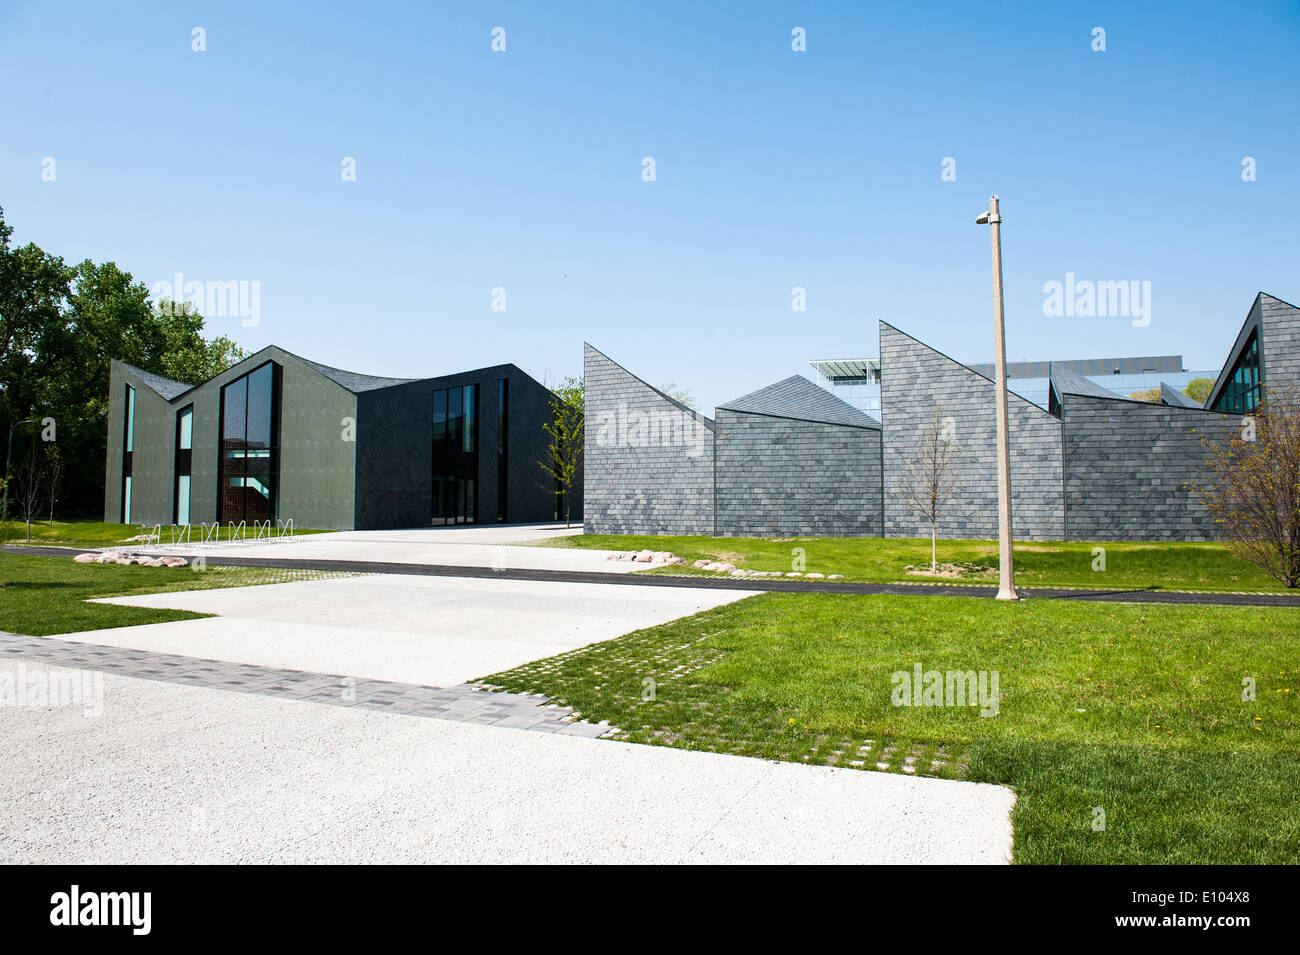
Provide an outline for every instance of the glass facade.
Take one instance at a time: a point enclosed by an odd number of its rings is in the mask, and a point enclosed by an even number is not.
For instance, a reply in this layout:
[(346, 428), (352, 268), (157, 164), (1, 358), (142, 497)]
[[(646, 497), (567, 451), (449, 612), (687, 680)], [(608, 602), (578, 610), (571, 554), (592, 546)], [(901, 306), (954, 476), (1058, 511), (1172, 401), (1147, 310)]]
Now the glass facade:
[(478, 390), (476, 385), (470, 385), (434, 391), (433, 397), (432, 505), (431, 524), (473, 523), (476, 519), (476, 506)]
[(125, 385), (125, 396), (124, 447), (122, 469), (123, 479), (122, 490), (121, 523), (131, 524), (131, 511), (135, 402), (135, 390), (129, 385)]
[(1242, 350), (1213, 406), (1214, 410), (1238, 413), (1246, 413), (1255, 410), (1261, 400), (1261, 381), (1257, 333), (1252, 332), (1246, 344)]
[(509, 379), (501, 378), (498, 383), (497, 448), (497, 506), (496, 521), (503, 522), (507, 521), (508, 451), (508, 429)]
[(273, 363), (267, 363), (224, 386), (221, 391), (221, 430), (219, 454), (220, 484), (218, 521), (231, 523), (275, 520), (277, 513), (279, 453), (280, 367)]
[(189, 523), (190, 500), (190, 485), (192, 469), (192, 439), (193, 407), (189, 406), (177, 413), (175, 460), (174, 464), (175, 476), (175, 490), (173, 514), (173, 522), (182, 525)]

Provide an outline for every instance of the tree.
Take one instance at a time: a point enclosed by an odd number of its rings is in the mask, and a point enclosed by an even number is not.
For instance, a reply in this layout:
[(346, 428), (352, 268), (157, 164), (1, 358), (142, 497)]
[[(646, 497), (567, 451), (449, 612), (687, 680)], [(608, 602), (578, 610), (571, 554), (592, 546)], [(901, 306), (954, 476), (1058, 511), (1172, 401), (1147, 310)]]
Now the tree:
[(33, 447), (25, 456), (14, 477), (15, 494), (14, 498), (19, 519), (25, 523), (27, 540), (31, 541), (31, 523), (38, 518), (40, 509), (45, 501), (45, 486), (46, 472), (39, 455)]
[(956, 491), (958, 455), (954, 440), (952, 419), (945, 418), (941, 401), (923, 432), (921, 443), (916, 456), (905, 468), (906, 501), (909, 507), (930, 524), (932, 551), (931, 574), (937, 573), (937, 523), (942, 512)]
[(61, 453), (57, 445), (51, 442), (45, 445), (45, 488), (49, 504), (49, 520), (51, 527), (54, 522), (54, 509), (61, 487), (63, 467)]
[(582, 462), (584, 443), (585, 386), (582, 379), (567, 378), (557, 387), (552, 389), (550, 397), (551, 419), (542, 425), (550, 440), (546, 459), (539, 463), (543, 471), (554, 480), (555, 492), (564, 509), (566, 528), (571, 522), (571, 493)]
[(689, 389), (682, 387), (677, 384), (676, 380), (672, 380), (659, 389), (664, 394), (673, 400), (689, 408), (694, 408), (694, 397), (692, 393)]
[(151, 303), (148, 288), (112, 262), (98, 264), (88, 260), (72, 266), (30, 244), (15, 249), (11, 245), (12, 230), (0, 213), (0, 435), (14, 420), (52, 418), (57, 424), (61, 471), (65, 478), (62, 509), (75, 514), (96, 513), (102, 509), (110, 367), (113, 358), (191, 385), (207, 379), (247, 355), (228, 337), (204, 338), (204, 318), (188, 304)]
[(1185, 394), (1193, 400), (1203, 405), (1207, 401), (1214, 384), (1214, 379), (1203, 377), (1194, 379), (1187, 384), (1183, 390)]
[(1132, 399), (1152, 403), (1161, 403), (1161, 391), (1159, 387), (1148, 389), (1132, 393), (1128, 396)]
[(1207, 463), (1213, 483), (1197, 490), (1203, 495), (1216, 523), (1222, 528), (1231, 553), (1256, 564), (1289, 588), (1300, 586), (1300, 390), (1267, 390), (1254, 414), (1243, 418), (1239, 432), (1227, 441), (1206, 444), (1212, 451)]

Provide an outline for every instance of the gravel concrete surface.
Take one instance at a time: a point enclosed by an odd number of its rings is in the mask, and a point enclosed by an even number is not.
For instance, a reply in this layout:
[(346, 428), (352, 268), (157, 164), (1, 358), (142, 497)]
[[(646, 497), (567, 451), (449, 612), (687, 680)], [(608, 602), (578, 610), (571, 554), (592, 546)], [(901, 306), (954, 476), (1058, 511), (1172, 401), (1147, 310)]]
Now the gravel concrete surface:
[(535, 525), (480, 525), (453, 527), (401, 529), (385, 531), (348, 531), (296, 536), (288, 540), (200, 544), (196, 535), (187, 544), (170, 545), (167, 529), (162, 532), (163, 546), (143, 550), (208, 556), (265, 559), (338, 560), (463, 566), (508, 569), (562, 570), (624, 574), (648, 568), (646, 563), (606, 560), (611, 551), (512, 545), (581, 534), (581, 525), (566, 529), (562, 524)]
[(703, 589), (653, 588), (487, 579), (374, 575), (348, 578), (199, 591), (107, 598), (103, 602), (220, 614), (213, 618), (67, 634), (59, 638), (238, 662), (437, 686), (452, 685), (752, 596), (750, 592)]
[(852, 770), (807, 766), (388, 714), (106, 675), (103, 716), (87, 717), (79, 707), (0, 708), (0, 729), (6, 741), (6, 767), (0, 778), (0, 861), (8, 863), (351, 862), (704, 863), (1001, 863), (1010, 857), (1012, 793), (1002, 787)]

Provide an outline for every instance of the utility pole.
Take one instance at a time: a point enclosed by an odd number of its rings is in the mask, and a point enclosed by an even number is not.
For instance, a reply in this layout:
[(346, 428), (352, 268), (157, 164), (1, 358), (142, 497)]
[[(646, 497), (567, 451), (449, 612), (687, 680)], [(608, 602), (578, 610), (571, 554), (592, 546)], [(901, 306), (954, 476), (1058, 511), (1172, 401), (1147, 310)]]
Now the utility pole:
[(1006, 367), (1005, 327), (1000, 238), (999, 199), (995, 194), (990, 200), (989, 211), (977, 217), (977, 224), (989, 224), (991, 229), (993, 293), (995, 320), (995, 343), (999, 544), (999, 563), (1000, 579), (997, 600), (1020, 600), (1015, 588), (1012, 525), (1007, 382)]

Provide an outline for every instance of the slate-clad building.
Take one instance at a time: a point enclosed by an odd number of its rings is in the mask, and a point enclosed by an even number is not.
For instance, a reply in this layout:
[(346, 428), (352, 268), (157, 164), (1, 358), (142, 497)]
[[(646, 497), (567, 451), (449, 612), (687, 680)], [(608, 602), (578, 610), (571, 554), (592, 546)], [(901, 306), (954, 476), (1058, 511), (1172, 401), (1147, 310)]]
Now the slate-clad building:
[[(104, 520), (140, 524), (256, 523), (293, 521), (297, 528), (370, 529), (469, 523), (551, 521), (558, 514), (554, 484), (540, 468), (549, 441), (541, 425), (550, 418), (549, 391), (512, 363), (434, 378), (410, 380), (363, 375), (320, 365), (271, 345), (200, 385), (188, 386), (116, 361), (111, 366)], [(575, 518), (580, 512), (580, 484), (574, 502)]]
[[(916, 459), (927, 429), (937, 422), (954, 443), (957, 490), (941, 517), (939, 534), (952, 538), (993, 538), (997, 532), (994, 383), (987, 368), (963, 365), (887, 323), (879, 323), (879, 359), (867, 362), (880, 382), (880, 422), (803, 378), (790, 378), (718, 407), (713, 421), (663, 395), (592, 347), (585, 346), (588, 420), (584, 528), (591, 533), (708, 534), (723, 536), (929, 536), (928, 524), (907, 505), (906, 465)], [(1011, 485), (1015, 537), (1027, 540), (1205, 540), (1217, 537), (1215, 523), (1194, 487), (1207, 485), (1206, 446), (1239, 432), (1243, 415), (1253, 412), (1267, 388), (1300, 388), (1300, 308), (1261, 292), (1256, 298), (1204, 406), (1165, 383), (1158, 403), (1123, 398), (1075, 370), (1081, 363), (1045, 363), (1048, 385), (1046, 408), (1010, 392)], [(640, 428), (641, 419), (675, 421), (681, 428)]]
[(797, 375), (725, 404), (712, 421), (645, 383), (591, 346), (585, 345), (586, 423), (584, 527), (588, 532), (642, 534), (758, 535), (880, 533), (880, 423)]

